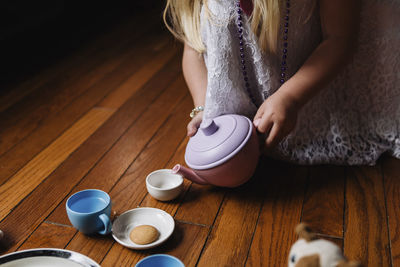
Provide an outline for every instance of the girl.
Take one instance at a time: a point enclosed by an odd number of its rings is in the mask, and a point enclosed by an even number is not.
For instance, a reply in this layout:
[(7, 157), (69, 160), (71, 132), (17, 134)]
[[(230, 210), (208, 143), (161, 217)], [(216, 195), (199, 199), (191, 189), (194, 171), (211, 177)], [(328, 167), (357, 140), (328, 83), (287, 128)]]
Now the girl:
[(250, 117), (258, 131), (265, 136), (265, 152), (272, 156), (302, 164), (332, 163), (339, 164), (373, 164), (384, 151), (400, 159), (400, 76), (398, 72), (400, 65), (400, 4), (398, 0), (235, 0), (168, 0), (164, 15), (166, 25), (175, 36), (184, 42), (183, 73), (195, 105), (191, 114), (193, 118), (187, 128), (188, 136), (194, 136), (203, 117), (210, 118), (229, 113), (241, 114)]

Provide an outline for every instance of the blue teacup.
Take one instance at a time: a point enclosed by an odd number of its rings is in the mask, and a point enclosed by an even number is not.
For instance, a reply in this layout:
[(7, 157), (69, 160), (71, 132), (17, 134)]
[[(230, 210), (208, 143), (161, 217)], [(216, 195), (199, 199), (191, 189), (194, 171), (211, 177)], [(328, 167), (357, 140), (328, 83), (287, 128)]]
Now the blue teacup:
[(148, 256), (139, 261), (135, 266), (136, 267), (185, 267), (185, 265), (177, 258), (173, 256), (166, 254), (157, 254), (149, 256)]
[(104, 235), (109, 234), (111, 230), (111, 223), (110, 219), (111, 209), (111, 201), (109, 195), (103, 191), (95, 189), (88, 189), (76, 193), (69, 197), (66, 203), (66, 208), (68, 217), (72, 225), (81, 232), (85, 234), (91, 234), (98, 233)]

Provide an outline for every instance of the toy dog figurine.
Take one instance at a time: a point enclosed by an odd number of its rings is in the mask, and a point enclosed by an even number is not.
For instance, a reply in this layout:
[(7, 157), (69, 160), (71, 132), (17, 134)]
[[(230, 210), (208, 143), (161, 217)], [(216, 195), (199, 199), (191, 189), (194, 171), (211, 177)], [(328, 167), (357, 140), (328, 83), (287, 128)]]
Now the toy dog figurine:
[(310, 228), (306, 224), (302, 223), (296, 227), (296, 232), (299, 236), (299, 240), (292, 245), (289, 255), (288, 267), (361, 267), (361, 263), (346, 260), (340, 248), (332, 242), (322, 239), (317, 239), (315, 234), (311, 232)]

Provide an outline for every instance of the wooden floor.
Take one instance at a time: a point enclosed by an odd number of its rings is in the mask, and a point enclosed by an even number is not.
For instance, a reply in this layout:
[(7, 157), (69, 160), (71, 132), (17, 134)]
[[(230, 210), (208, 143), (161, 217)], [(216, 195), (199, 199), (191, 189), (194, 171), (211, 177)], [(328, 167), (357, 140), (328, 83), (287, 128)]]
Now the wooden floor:
[[(374, 167), (298, 166), (266, 159), (261, 159), (257, 172), (251, 181), (237, 189), (226, 189), (196, 185), (185, 180), (185, 190), (178, 200), (165, 203), (156, 201), (146, 193), (145, 176), (156, 169), (170, 168), (177, 163), (184, 163), (184, 151), (187, 140), (185, 134), (192, 103), (181, 72), (181, 59), (182, 47), (162, 28), (159, 11), (140, 14), (124, 19), (74, 50), (68, 56), (39, 69), (33, 74), (3, 86), (0, 96), (0, 226), (6, 237), (1, 243), (1, 255), (18, 250), (43, 247), (64, 248), (85, 254), (104, 266), (131, 266), (147, 255), (157, 253), (167, 253), (178, 257), (188, 266), (286, 266), (288, 251), (296, 239), (294, 228), (301, 221), (309, 223), (316, 232), (338, 244), (349, 258), (361, 261), (367, 266), (400, 266), (400, 161), (386, 156)], [(110, 194), (116, 214), (138, 207), (155, 207), (165, 210), (175, 218), (176, 228), (171, 238), (159, 248), (144, 251), (137, 251), (126, 248), (115, 242), (111, 236), (86, 236), (76, 231), (69, 223), (65, 209), (65, 201), (74, 192), (90, 188), (102, 189)]]

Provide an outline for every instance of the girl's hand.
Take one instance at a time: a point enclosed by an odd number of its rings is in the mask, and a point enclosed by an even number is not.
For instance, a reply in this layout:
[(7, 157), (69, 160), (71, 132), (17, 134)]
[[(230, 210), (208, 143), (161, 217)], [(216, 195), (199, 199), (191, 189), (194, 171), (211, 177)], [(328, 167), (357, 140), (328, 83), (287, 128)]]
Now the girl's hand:
[(254, 118), (253, 123), (259, 132), (266, 134), (266, 138), (265, 143), (267, 149), (274, 146), (278, 143), (292, 131), (295, 127), (297, 119), (298, 108), (296, 102), (278, 90), (278, 91), (265, 100), (258, 110)]
[(187, 136), (190, 137), (194, 136), (196, 133), (202, 121), (203, 113), (202, 111), (198, 113), (194, 116), (187, 126)]

